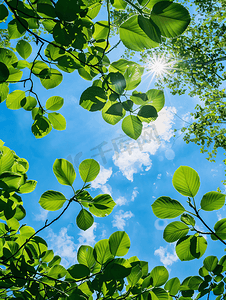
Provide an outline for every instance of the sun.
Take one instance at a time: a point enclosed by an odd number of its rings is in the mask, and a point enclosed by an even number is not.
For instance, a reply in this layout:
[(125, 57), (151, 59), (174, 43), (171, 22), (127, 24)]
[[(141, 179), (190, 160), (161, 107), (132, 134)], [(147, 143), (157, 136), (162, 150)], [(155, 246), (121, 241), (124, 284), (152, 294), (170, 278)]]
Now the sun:
[(162, 77), (167, 74), (169, 74), (171, 70), (172, 70), (175, 63), (175, 61), (169, 58), (164, 54), (160, 55), (157, 55), (153, 54), (153, 56), (149, 58), (148, 62), (147, 62), (145, 67), (146, 67), (147, 72), (152, 74), (154, 78), (155, 77)]

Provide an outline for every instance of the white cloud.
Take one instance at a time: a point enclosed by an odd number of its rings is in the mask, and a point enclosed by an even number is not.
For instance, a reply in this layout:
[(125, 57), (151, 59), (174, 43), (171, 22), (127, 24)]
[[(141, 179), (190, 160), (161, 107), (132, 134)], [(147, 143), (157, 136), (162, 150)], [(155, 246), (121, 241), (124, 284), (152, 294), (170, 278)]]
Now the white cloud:
[(131, 201), (133, 202), (139, 193), (137, 189), (137, 187), (135, 187), (132, 193)]
[[(175, 107), (164, 107), (159, 113), (157, 120), (153, 123), (145, 125), (143, 129), (142, 134), (136, 141), (132, 141), (128, 143), (126, 139), (124, 146), (121, 142), (120, 147), (121, 151), (114, 154), (113, 159), (114, 164), (119, 167), (119, 168), (122, 173), (128, 180), (133, 181), (133, 174), (143, 171), (143, 167), (147, 172), (152, 166), (152, 160), (150, 159), (150, 155), (154, 155), (160, 147), (161, 145), (164, 147), (166, 142), (169, 142), (174, 133), (172, 128), (174, 116), (176, 112)], [(170, 159), (174, 156), (170, 153)]]
[(121, 196), (122, 197), (120, 197), (115, 201), (117, 205), (121, 206), (127, 204), (128, 202), (126, 198)]
[(120, 230), (124, 230), (125, 225), (126, 227), (126, 221), (124, 220), (127, 220), (134, 216), (132, 212), (130, 211), (123, 212), (125, 211), (122, 210), (120, 210), (113, 216), (114, 220), (112, 222), (113, 227), (115, 227)]
[(34, 219), (37, 221), (44, 221), (42, 222), (46, 221), (47, 217), (49, 211), (45, 210), (44, 209), (40, 207), (40, 213), (38, 214), (34, 214)]
[(162, 174), (158, 174), (157, 177), (157, 179), (161, 179)]
[(110, 194), (112, 193), (112, 190), (110, 185), (105, 183), (108, 181), (112, 174), (112, 168), (106, 169), (102, 166), (100, 166), (100, 172), (95, 180), (91, 182), (91, 187), (96, 189), (99, 188), (101, 189), (103, 193)]
[(77, 255), (76, 253), (76, 249), (77, 247), (73, 240), (75, 239), (73, 237), (68, 235), (67, 233), (68, 229), (66, 227), (62, 227), (59, 233), (55, 234), (52, 229), (50, 229), (48, 237), (49, 238), (51, 249), (52, 247), (56, 256), (56, 254), (62, 257), (62, 263), (66, 268), (70, 265), (75, 263)]
[(172, 265), (172, 264), (178, 260), (178, 258), (176, 254), (175, 250), (173, 250), (173, 254), (167, 251), (168, 247), (168, 246), (164, 248), (165, 247), (160, 246), (160, 248), (156, 250), (155, 249), (154, 255), (158, 256), (160, 257), (160, 261), (162, 262), (165, 267)]
[(122, 196), (121, 196), (115, 201), (117, 205), (121, 206), (124, 205), (128, 205), (131, 200), (133, 202), (139, 193), (137, 189), (137, 188), (136, 186), (133, 190), (131, 197), (131, 199), (129, 200)]
[(86, 231), (82, 231), (82, 229), (79, 234), (81, 236), (78, 238), (79, 244), (79, 246), (84, 244), (87, 245), (93, 246), (96, 242), (95, 240), (96, 236), (94, 233), (94, 231), (95, 231), (97, 227), (97, 223), (95, 221), (92, 226), (88, 229)]

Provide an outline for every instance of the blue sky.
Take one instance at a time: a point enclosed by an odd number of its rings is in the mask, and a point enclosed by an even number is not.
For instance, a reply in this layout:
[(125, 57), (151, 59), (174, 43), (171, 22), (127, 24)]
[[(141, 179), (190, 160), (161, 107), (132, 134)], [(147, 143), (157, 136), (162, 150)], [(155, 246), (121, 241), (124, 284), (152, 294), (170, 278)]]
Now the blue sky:
[[(56, 158), (62, 158), (69, 159), (74, 165), (77, 175), (74, 185), (76, 189), (82, 186), (77, 167), (79, 162), (87, 158), (94, 158), (101, 164), (101, 171), (98, 177), (92, 184), (91, 196), (103, 193), (110, 193), (117, 204), (111, 215), (105, 218), (96, 218), (93, 226), (85, 232), (80, 231), (75, 224), (75, 219), (79, 211), (79, 207), (75, 205), (54, 225), (42, 232), (41, 236), (45, 237), (55, 253), (61, 255), (65, 266), (76, 263), (76, 251), (80, 244), (93, 244), (102, 238), (108, 238), (115, 230), (126, 230), (131, 240), (131, 248), (127, 256), (137, 255), (140, 260), (148, 261), (150, 270), (157, 265), (164, 265), (169, 268), (171, 277), (177, 276), (181, 279), (187, 276), (197, 274), (197, 267), (202, 265), (202, 259), (198, 261), (182, 262), (178, 260), (174, 251), (174, 245), (166, 243), (162, 236), (164, 226), (170, 221), (159, 221), (152, 212), (151, 205), (159, 196), (169, 196), (180, 201), (186, 206), (186, 198), (177, 193), (172, 185), (172, 175), (180, 165), (186, 165), (192, 167), (199, 173), (201, 180), (201, 186), (196, 199), (200, 199), (204, 193), (216, 190), (219, 186), (225, 193), (225, 188), (221, 182), (224, 178), (224, 168), (222, 164), (223, 153), (219, 153), (216, 163), (211, 163), (206, 160), (204, 155), (199, 153), (199, 146), (187, 144), (181, 138), (173, 138), (173, 128), (180, 129), (184, 124), (177, 116), (189, 121), (189, 113), (194, 107), (198, 100), (185, 96), (172, 96), (166, 89), (165, 93), (166, 103), (157, 120), (144, 129), (142, 136), (136, 142), (125, 136), (121, 129), (121, 122), (114, 126), (107, 124), (102, 118), (100, 112), (91, 113), (79, 106), (79, 99), (81, 94), (91, 83), (80, 78), (76, 72), (70, 74), (65, 73), (63, 83), (53, 90), (45, 90), (41, 85), (39, 80), (35, 80), (35, 89), (39, 94), (42, 104), (51, 96), (59, 95), (64, 98), (65, 104), (59, 112), (67, 119), (67, 129), (61, 132), (53, 130), (49, 135), (42, 139), (36, 140), (30, 130), (32, 123), (31, 113), (23, 110), (13, 111), (6, 108), (5, 102), (1, 104), (0, 124), (1, 128), (1, 139), (21, 157), (27, 158), (31, 167), (28, 172), (29, 179), (34, 179), (38, 181), (37, 187), (33, 193), (23, 196), (27, 216), (22, 222), (33, 227), (37, 230), (43, 225), (46, 219), (52, 220), (59, 212), (47, 212), (40, 208), (38, 202), (42, 193), (47, 190), (55, 190), (64, 193), (69, 199), (72, 195), (70, 188), (59, 184), (52, 171), (52, 166)], [(208, 238), (208, 247), (204, 257), (212, 254), (222, 256), (224, 252), (224, 247)], [(206, 221), (211, 225), (224, 216), (225, 212), (224, 208), (217, 212), (203, 214)], [(144, 76), (144, 82), (136, 89), (144, 92), (155, 86), (149, 84), (149, 80)], [(120, 46), (111, 59), (117, 60), (123, 52)], [(105, 153), (102, 157), (97, 149), (101, 144)], [(10, 90), (20, 89), (20, 85), (13, 85)]]

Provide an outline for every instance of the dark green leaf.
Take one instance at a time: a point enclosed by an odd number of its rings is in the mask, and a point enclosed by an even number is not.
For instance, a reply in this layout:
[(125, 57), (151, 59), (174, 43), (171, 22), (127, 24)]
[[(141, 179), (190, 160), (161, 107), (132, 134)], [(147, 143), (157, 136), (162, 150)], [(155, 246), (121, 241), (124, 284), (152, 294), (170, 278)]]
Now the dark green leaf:
[(93, 216), (87, 211), (88, 210), (82, 209), (79, 213), (76, 219), (76, 223), (79, 228), (85, 231), (86, 230), (91, 227), (94, 221), (94, 220)]
[(81, 279), (86, 277), (89, 276), (90, 272), (89, 268), (86, 266), (82, 264), (76, 264), (72, 266), (67, 270), (72, 277), (76, 279)]
[(9, 74), (9, 69), (7, 67), (4, 63), (0, 62), (0, 83), (1, 83), (5, 82), (8, 78), (10, 73)]
[(151, 13), (151, 20), (157, 25), (161, 32), (163, 36), (171, 38), (179, 35), (183, 33), (189, 24), (190, 22), (190, 16), (188, 10), (183, 6), (177, 3), (173, 3), (169, 1), (162, 1), (155, 4)]
[(90, 111), (94, 111), (101, 110), (104, 106), (107, 99), (104, 89), (101, 88), (96, 86), (91, 86), (93, 87), (90, 87), (83, 92), (80, 98), (80, 102), (79, 104), (84, 108)]

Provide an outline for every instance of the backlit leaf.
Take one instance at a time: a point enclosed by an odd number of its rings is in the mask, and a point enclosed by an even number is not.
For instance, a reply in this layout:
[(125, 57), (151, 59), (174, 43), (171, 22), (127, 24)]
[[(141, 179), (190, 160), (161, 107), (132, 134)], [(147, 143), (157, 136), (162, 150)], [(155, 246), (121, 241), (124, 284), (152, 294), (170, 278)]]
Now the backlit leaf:
[(168, 197), (163, 196), (159, 198), (151, 205), (152, 207), (153, 212), (158, 218), (165, 219), (169, 218), (174, 218), (182, 214), (185, 210), (183, 206), (176, 200), (174, 200), (169, 197)]
[(52, 191), (51, 190), (43, 193), (39, 201), (40, 206), (46, 210), (53, 211), (60, 209), (62, 207), (66, 200), (65, 196), (61, 193), (60, 192)]
[(73, 165), (68, 161), (64, 159), (56, 159), (53, 165), (53, 171), (56, 177), (59, 182), (60, 183), (64, 185), (72, 185), (76, 177), (76, 174)]
[(79, 172), (81, 177), (84, 182), (90, 182), (94, 180), (96, 178), (100, 171), (100, 166), (98, 162), (93, 159), (87, 159), (83, 161), (82, 161), (80, 165), (79, 166)]
[(175, 172), (172, 180), (174, 188), (181, 194), (185, 196), (192, 197), (194, 197), (197, 193), (199, 189), (200, 185), (200, 179), (198, 174), (195, 170), (190, 167), (186, 166), (180, 166)]

